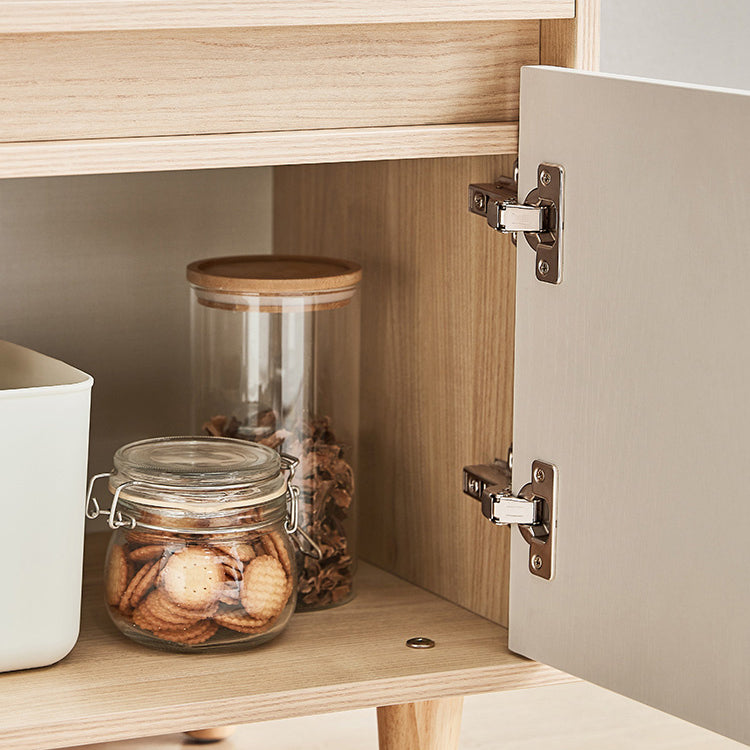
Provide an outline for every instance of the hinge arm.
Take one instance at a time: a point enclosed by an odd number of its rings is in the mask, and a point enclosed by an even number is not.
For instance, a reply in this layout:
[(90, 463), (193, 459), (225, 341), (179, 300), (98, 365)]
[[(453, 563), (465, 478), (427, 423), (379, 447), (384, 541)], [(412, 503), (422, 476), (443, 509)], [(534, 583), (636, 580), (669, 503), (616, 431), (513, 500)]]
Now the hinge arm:
[(511, 487), (511, 473), (508, 463), (496, 459), (494, 463), (464, 467), (463, 487), (465, 494), (481, 502), (483, 515), (494, 524), (500, 526), (516, 524), (529, 546), (529, 570), (533, 575), (550, 580), (554, 575), (554, 565), (556, 518), (557, 469), (553, 464), (537, 460), (532, 463), (531, 481), (520, 490), (519, 495), (513, 495)]
[(472, 213), (485, 217), (489, 226), (497, 231), (504, 233), (533, 232), (540, 232), (544, 228), (547, 206), (534, 206), (518, 203), (516, 183), (509, 178), (501, 177), (496, 184), (470, 184), (470, 199), (469, 208)]
[(537, 187), (528, 194), (523, 202), (519, 201), (516, 180), (503, 176), (495, 184), (470, 184), (469, 189), (469, 211), (485, 218), (490, 227), (500, 232), (512, 234), (515, 243), (517, 234), (521, 232), (536, 255), (536, 279), (546, 283), (559, 284), (561, 280), (563, 221), (563, 185), (564, 169), (558, 165), (540, 164), (537, 171)]

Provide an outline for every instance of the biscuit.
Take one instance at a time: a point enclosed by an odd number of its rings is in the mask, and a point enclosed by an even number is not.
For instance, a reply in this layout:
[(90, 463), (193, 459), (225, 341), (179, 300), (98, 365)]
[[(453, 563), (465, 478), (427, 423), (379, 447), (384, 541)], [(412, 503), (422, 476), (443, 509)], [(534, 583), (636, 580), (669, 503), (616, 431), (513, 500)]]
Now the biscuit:
[(265, 555), (251, 560), (245, 568), (241, 592), (241, 602), (248, 614), (259, 619), (269, 619), (278, 615), (283, 609), (289, 597), (290, 588), (287, 581), (287, 576), (282, 565), (275, 557)]
[(195, 610), (204, 610), (217, 601), (222, 591), (225, 574), (220, 558), (207, 548), (197, 547), (187, 547), (171, 555), (163, 569), (159, 578), (159, 586), (173, 603), (185, 608)]
[(202, 620), (197, 623), (187, 628), (178, 630), (159, 630), (154, 634), (160, 639), (171, 642), (186, 645), (198, 645), (210, 639), (217, 631), (219, 626), (214, 622), (210, 620)]
[(225, 583), (219, 598), (219, 601), (225, 604), (236, 605), (240, 602), (240, 592), (241, 582), (239, 581), (227, 580)]
[(268, 535), (273, 542), (276, 550), (276, 555), (281, 563), (290, 579), (293, 575), (291, 559), (287, 548), (281, 535), (277, 531), (272, 531)]
[[(133, 610), (134, 604), (130, 602), (134, 592), (141, 584), (141, 583), (147, 575), (153, 575), (153, 569), (156, 563), (147, 563), (133, 576), (121, 598), (119, 605), (119, 610), (124, 614), (128, 614)], [(146, 591), (143, 590), (139, 600)], [(157, 572), (158, 575), (158, 567)]]
[(161, 545), (152, 544), (134, 548), (129, 553), (129, 558), (135, 562), (141, 562), (154, 560), (162, 556), (165, 551), (165, 547)]
[(139, 583), (133, 588), (129, 604), (134, 609), (138, 604), (154, 585), (158, 576), (160, 569), (160, 561), (157, 560), (151, 563), (146, 563), (139, 573), (145, 571), (140, 579)]
[(214, 617), (214, 622), (223, 627), (239, 632), (248, 634), (261, 632), (267, 630), (270, 625), (270, 620), (264, 619), (254, 618), (241, 609), (231, 609), (219, 612)]
[(160, 620), (152, 615), (141, 605), (133, 612), (133, 621), (139, 628), (149, 631), (162, 640), (189, 645), (196, 645), (209, 639), (218, 629), (218, 625), (207, 619), (203, 619), (182, 625), (178, 625)]
[(127, 587), (130, 573), (130, 567), (124, 549), (121, 545), (113, 545), (108, 556), (105, 583), (105, 593), (107, 604), (114, 607), (118, 606)]
[(143, 610), (144, 614), (160, 621), (171, 624), (172, 629), (180, 625), (188, 625), (211, 616), (219, 608), (216, 604), (207, 610), (197, 611), (181, 608), (171, 602), (160, 589), (154, 589), (141, 604), (139, 608)]
[(230, 557), (245, 563), (255, 557), (255, 552), (251, 544), (239, 543), (234, 544), (216, 545), (215, 549), (220, 550)]

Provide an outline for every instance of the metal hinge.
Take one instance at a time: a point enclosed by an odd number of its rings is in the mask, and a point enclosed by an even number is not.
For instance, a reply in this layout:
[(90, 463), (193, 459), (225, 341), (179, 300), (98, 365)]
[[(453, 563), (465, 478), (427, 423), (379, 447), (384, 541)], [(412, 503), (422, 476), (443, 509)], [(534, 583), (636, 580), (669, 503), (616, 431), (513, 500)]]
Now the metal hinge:
[(536, 278), (545, 283), (559, 284), (561, 280), (563, 220), (563, 167), (550, 164), (539, 164), (537, 172), (537, 188), (530, 192), (523, 203), (518, 203), (517, 170), (515, 178), (502, 177), (494, 184), (473, 184), (469, 186), (469, 210), (473, 213), (485, 217), (490, 227), (502, 233), (511, 233), (516, 238), (517, 233), (523, 232), (528, 243), (536, 253)]
[(529, 545), (529, 570), (534, 575), (550, 581), (554, 575), (554, 565), (556, 513), (557, 469), (552, 463), (536, 460), (532, 464), (531, 481), (522, 488), (518, 495), (513, 494), (511, 488), (511, 461), (506, 462), (496, 459), (494, 463), (463, 467), (464, 493), (481, 502), (483, 515), (495, 525), (506, 525), (517, 524), (520, 532)]

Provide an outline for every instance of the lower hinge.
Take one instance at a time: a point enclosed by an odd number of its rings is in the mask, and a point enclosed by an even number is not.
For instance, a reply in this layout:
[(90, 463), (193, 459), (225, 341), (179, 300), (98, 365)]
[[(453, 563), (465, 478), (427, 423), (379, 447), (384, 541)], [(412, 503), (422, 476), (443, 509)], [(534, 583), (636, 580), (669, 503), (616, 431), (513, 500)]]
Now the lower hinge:
[(523, 202), (519, 203), (517, 180), (502, 176), (495, 184), (470, 184), (469, 189), (469, 210), (473, 213), (485, 217), (489, 226), (500, 232), (513, 234), (515, 242), (516, 233), (523, 232), (527, 241), (536, 254), (536, 278), (544, 283), (559, 284), (562, 278), (562, 261), (564, 174), (563, 167), (545, 163), (538, 166), (537, 175), (537, 187), (528, 194)]
[(506, 525), (517, 524), (521, 534), (529, 545), (529, 570), (534, 575), (550, 581), (554, 575), (556, 522), (557, 469), (555, 465), (544, 461), (536, 460), (532, 463), (531, 481), (524, 486), (516, 496), (512, 493), (510, 468), (508, 463), (498, 460), (493, 463), (463, 467), (464, 493), (481, 502), (483, 515), (495, 525)]

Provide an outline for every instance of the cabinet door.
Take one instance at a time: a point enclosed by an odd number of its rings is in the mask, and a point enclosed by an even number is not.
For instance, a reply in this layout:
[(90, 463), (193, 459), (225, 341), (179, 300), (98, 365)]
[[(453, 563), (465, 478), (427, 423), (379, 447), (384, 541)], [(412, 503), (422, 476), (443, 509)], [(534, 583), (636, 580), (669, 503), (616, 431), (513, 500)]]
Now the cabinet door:
[(511, 556), (510, 647), (515, 651), (750, 744), (750, 147), (750, 94), (551, 68), (526, 68), (521, 75), (520, 195), (536, 187), (537, 165), (545, 161), (565, 168), (564, 244), (560, 285), (535, 280), (535, 255), (519, 240), (518, 257), (514, 445), (514, 491), (530, 480), (531, 461), (538, 458), (558, 466), (556, 572), (550, 581), (529, 574), (529, 545), (514, 531)]

